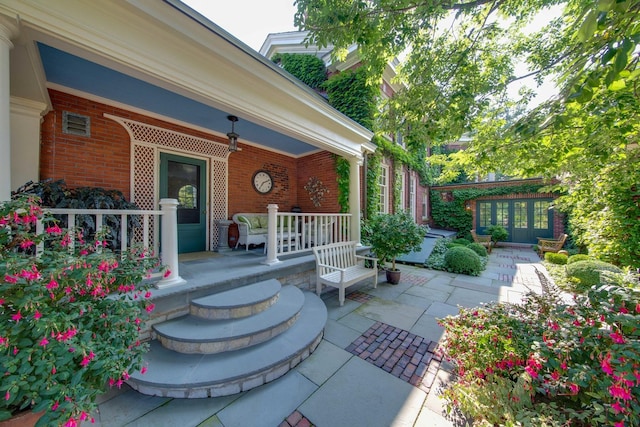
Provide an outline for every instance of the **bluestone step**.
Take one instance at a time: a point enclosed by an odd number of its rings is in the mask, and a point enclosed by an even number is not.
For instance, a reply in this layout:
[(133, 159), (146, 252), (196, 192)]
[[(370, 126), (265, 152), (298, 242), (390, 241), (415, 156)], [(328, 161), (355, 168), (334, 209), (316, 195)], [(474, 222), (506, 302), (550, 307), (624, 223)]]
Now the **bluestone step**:
[(131, 387), (143, 394), (179, 398), (197, 398), (214, 397), (234, 394), (251, 389), (278, 378), (286, 373), (311, 354), (320, 342), (327, 319), (327, 310), (322, 300), (313, 293), (304, 292), (304, 304), (298, 319), (288, 330), (272, 339), (257, 345), (234, 351), (206, 355), (192, 354), (183, 354), (164, 348), (156, 341), (151, 341), (151, 350), (145, 356), (146, 374), (137, 372), (127, 381)]
[(210, 354), (233, 350), (258, 344), (272, 338), (288, 329), (296, 320), (305, 301), (303, 292), (295, 286), (287, 286), (281, 289), (277, 301), (266, 310), (252, 316), (236, 319), (214, 320), (203, 319), (195, 316), (189, 315), (158, 324), (153, 327), (159, 342), (166, 348), (182, 353), (195, 354)]
[(270, 307), (278, 298), (278, 294), (281, 288), (280, 282), (274, 278), (269, 280), (263, 281), (200, 298), (191, 301), (190, 312), (192, 315), (207, 319), (228, 319), (246, 317), (263, 311)]

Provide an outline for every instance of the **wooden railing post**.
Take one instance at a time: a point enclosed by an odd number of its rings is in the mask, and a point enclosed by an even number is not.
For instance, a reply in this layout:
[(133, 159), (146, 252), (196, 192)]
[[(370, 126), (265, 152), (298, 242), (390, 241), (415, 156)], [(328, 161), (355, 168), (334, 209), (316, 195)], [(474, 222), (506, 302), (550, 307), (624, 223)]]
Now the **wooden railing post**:
[(163, 213), (161, 221), (161, 256), (163, 264), (169, 269), (169, 274), (156, 284), (156, 288), (164, 288), (186, 282), (179, 276), (178, 247), (177, 212), (178, 201), (175, 199), (161, 199), (160, 202), (161, 209)]

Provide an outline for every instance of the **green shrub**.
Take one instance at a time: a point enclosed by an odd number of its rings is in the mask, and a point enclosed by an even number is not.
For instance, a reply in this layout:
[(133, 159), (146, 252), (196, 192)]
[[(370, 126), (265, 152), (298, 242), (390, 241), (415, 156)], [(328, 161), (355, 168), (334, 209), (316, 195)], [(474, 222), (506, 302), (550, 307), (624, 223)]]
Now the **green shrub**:
[(468, 245), (472, 242), (464, 238), (457, 238), (453, 240), (452, 239), (451, 244), (456, 245), (468, 246)]
[(487, 249), (483, 246), (480, 244), (473, 242), (475, 243), (470, 243), (467, 247), (472, 250), (480, 256), (482, 257), (486, 257), (487, 255)]
[(486, 228), (485, 233), (492, 236), (492, 240), (495, 244), (500, 241), (506, 241), (508, 238), (508, 232), (503, 226), (499, 225), (492, 225)]
[(451, 272), (476, 276), (483, 270), (484, 266), (479, 255), (470, 248), (463, 246), (451, 247), (445, 254), (444, 258), (446, 270)]
[(567, 265), (566, 271), (568, 279), (577, 279), (581, 288), (588, 288), (601, 283), (602, 279), (601, 272), (606, 271), (616, 273), (622, 273), (622, 270), (612, 264), (593, 259), (578, 261)]
[(576, 254), (570, 256), (567, 261), (567, 264), (571, 264), (575, 262), (587, 260), (591, 260), (592, 258), (589, 256), (585, 254)]
[(547, 252), (544, 257), (545, 261), (549, 262), (554, 264), (563, 265), (567, 264), (568, 260), (568, 256), (565, 254), (555, 253), (551, 252)]

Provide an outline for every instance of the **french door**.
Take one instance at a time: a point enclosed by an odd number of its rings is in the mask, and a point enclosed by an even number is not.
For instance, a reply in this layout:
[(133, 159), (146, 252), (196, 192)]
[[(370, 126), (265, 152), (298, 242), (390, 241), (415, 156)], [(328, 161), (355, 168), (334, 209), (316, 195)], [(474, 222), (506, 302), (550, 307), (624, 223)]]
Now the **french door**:
[(501, 225), (506, 228), (509, 234), (508, 241), (520, 243), (537, 243), (537, 237), (550, 238), (554, 236), (553, 223), (553, 213), (551, 209), (552, 199), (520, 199), (516, 200), (503, 200), (477, 201), (476, 228), (479, 234), (486, 234), (485, 229), (492, 225)]

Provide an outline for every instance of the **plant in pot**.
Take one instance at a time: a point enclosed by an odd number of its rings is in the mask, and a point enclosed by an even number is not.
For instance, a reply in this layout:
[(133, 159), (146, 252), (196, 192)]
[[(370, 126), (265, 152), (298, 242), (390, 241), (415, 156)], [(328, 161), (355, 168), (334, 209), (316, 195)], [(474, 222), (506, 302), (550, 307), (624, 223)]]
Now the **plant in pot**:
[(428, 228), (415, 223), (412, 217), (406, 211), (394, 214), (380, 214), (375, 216), (369, 220), (364, 228), (364, 239), (365, 243), (371, 246), (373, 252), (380, 260), (381, 265), (384, 266), (387, 262), (391, 262), (391, 268), (385, 268), (387, 275), (387, 281), (393, 284), (397, 284), (400, 279), (400, 273), (396, 266), (396, 258), (401, 255), (414, 251), (420, 251)]
[(508, 232), (503, 226), (499, 225), (491, 225), (485, 229), (485, 233), (490, 235), (495, 248), (499, 241), (506, 241), (508, 238)]
[[(0, 381), (0, 420), (9, 419), (18, 413), (26, 411), (41, 413), (37, 426), (52, 425), (76, 426), (88, 418), (96, 406), (94, 400), (110, 386), (120, 386), (134, 370), (143, 369), (142, 357), (148, 346), (138, 340), (144, 315), (153, 309), (147, 288), (138, 284), (158, 265), (158, 260), (134, 249), (117, 255), (105, 247), (104, 233), (98, 232), (95, 241), (84, 241), (80, 230), (66, 231), (57, 226), (55, 220), (43, 213), (37, 198), (23, 196), (15, 200), (0, 203), (0, 367), (2, 374)], [(42, 233), (36, 233), (36, 225), (41, 219), (43, 226)]]

